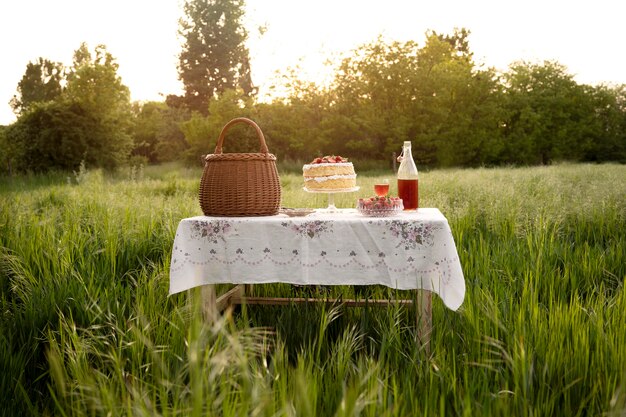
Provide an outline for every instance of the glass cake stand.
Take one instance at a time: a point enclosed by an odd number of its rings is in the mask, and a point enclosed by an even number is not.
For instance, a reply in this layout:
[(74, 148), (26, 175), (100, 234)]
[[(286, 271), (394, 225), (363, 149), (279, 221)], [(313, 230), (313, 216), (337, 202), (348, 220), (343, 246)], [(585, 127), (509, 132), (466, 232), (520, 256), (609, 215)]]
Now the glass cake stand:
[(328, 194), (328, 207), (324, 209), (319, 209), (315, 212), (326, 213), (334, 213), (339, 212), (334, 203), (334, 194), (341, 193), (354, 192), (359, 190), (361, 188), (358, 186), (350, 188), (342, 189), (331, 190), (333, 191), (325, 190), (311, 190), (305, 187), (304, 188), (305, 192), (320, 194)]

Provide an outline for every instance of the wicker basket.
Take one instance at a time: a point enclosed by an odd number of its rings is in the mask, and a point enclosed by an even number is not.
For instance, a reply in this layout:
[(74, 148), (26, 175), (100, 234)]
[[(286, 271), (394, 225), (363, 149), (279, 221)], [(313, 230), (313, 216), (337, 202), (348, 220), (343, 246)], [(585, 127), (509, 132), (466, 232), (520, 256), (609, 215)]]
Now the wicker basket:
[[(278, 214), (281, 196), (280, 182), (276, 166), (276, 157), (269, 153), (263, 133), (257, 124), (248, 118), (236, 118), (227, 123), (223, 128), (218, 139), (214, 153), (206, 156), (204, 169), (200, 184), (199, 195), (200, 205), (204, 214), (208, 216), (268, 216)], [(222, 146), (227, 130), (233, 125), (239, 123), (246, 123), (255, 128), (261, 147), (259, 153), (222, 153)]]

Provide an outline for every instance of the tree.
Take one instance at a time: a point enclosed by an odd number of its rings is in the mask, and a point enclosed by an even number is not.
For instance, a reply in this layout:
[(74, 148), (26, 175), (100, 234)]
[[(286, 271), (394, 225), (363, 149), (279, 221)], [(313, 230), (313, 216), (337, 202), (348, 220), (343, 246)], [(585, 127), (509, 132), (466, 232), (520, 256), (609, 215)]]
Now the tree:
[(611, 88), (605, 85), (600, 85), (595, 87), (585, 86), (588, 98), (592, 105), (591, 113), (592, 115), (582, 128), (586, 128), (586, 145), (582, 159), (586, 161), (613, 161), (626, 162), (626, 85), (619, 85)]
[(334, 144), (347, 154), (364, 158), (387, 159), (393, 151), (399, 151), (403, 141), (412, 141), (414, 156), (419, 164), (438, 165), (475, 165), (494, 162), (499, 152), (499, 123), (501, 119), (498, 102), (499, 94), (498, 81), (493, 70), (476, 69), (469, 49), (466, 30), (456, 30), (452, 36), (427, 33), (426, 44), (420, 48), (414, 41), (385, 43), (382, 38), (361, 47), (341, 62), (333, 85), (334, 93), (329, 117), (324, 120)]
[(123, 83), (117, 73), (119, 66), (113, 56), (109, 53), (104, 45), (97, 45), (92, 55), (85, 42), (75, 51), (73, 65), (67, 77), (67, 85), (62, 98), (71, 103), (77, 104), (94, 122), (94, 136), (100, 139), (92, 144), (95, 149), (99, 149), (100, 157), (94, 156), (94, 162), (98, 165), (110, 168), (124, 162), (132, 148), (132, 139), (130, 135), (130, 130), (132, 126), (132, 114), (130, 102), (130, 91)]
[(67, 86), (55, 100), (34, 102), (22, 113), (16, 122), (5, 131), (5, 142), (13, 144), (14, 166), (21, 170), (46, 171), (52, 169), (72, 170), (77, 168), (82, 160), (89, 166), (112, 168), (126, 161), (133, 143), (129, 131), (132, 122), (128, 88), (122, 84), (117, 72), (118, 67), (113, 58), (102, 45), (98, 46), (92, 56), (86, 45), (82, 44), (74, 55), (74, 63), (67, 77)]
[(344, 136), (344, 150), (338, 151), (347, 155), (363, 158), (384, 159), (404, 141), (415, 139), (415, 114), (420, 85), (416, 82), (418, 45), (411, 41), (404, 43), (398, 42), (386, 43), (380, 36), (376, 41), (362, 46), (342, 60), (333, 84), (332, 115), (328, 120), (333, 122), (327, 129), (336, 144), (338, 138)]
[(419, 159), (432, 158), (424, 162), (444, 166), (474, 166), (497, 161), (501, 150), (501, 141), (500, 126), (503, 115), (501, 109), (501, 90), (495, 70), (477, 68), (474, 62), (469, 48), (468, 31), (464, 29), (456, 29), (453, 35), (439, 35), (434, 32), (428, 35), (425, 46), (419, 50), (416, 82), (421, 88), (417, 101), (422, 104), (416, 116), (424, 122), (416, 137), (415, 155), (424, 154)]
[(67, 84), (63, 98), (80, 103), (84, 108), (92, 112), (104, 121), (114, 121), (122, 127), (127, 128), (132, 116), (130, 101), (130, 91), (123, 83), (117, 72), (119, 67), (114, 57), (107, 50), (106, 46), (102, 45), (96, 46), (92, 55), (86, 44), (82, 43), (74, 53), (73, 65), (68, 73)]
[[(233, 118), (240, 117), (251, 117), (252, 101), (240, 90), (226, 90), (219, 98), (212, 100), (209, 106), (209, 115), (205, 117), (196, 113), (187, 121), (181, 124), (181, 129), (189, 146), (186, 152), (186, 159), (192, 163), (200, 161), (202, 156), (214, 151), (220, 133), (224, 125)], [(250, 126), (234, 126), (229, 131), (228, 137), (223, 144), (223, 153), (244, 152), (258, 152), (259, 144), (256, 134)]]
[(589, 124), (595, 117), (591, 95), (585, 92), (585, 88), (575, 82), (572, 75), (568, 73), (565, 67), (557, 62), (546, 61), (541, 64), (518, 62), (511, 65), (509, 70), (505, 75), (506, 100), (505, 109), (507, 113), (506, 128), (507, 157), (509, 162), (529, 164), (547, 164), (554, 160), (580, 160), (589, 144), (590, 135), (588, 130)]
[(16, 163), (21, 159), (20, 150), (17, 143), (10, 141), (8, 135), (9, 127), (0, 125), (0, 173), (6, 173), (11, 176), (16, 168)]
[(36, 62), (28, 62), (24, 75), (18, 84), (17, 90), (18, 94), (11, 99), (10, 104), (15, 114), (19, 115), (30, 107), (33, 103), (42, 102), (49, 102), (59, 97), (62, 91), (62, 82), (64, 74), (63, 65), (40, 57)]
[(6, 140), (13, 145), (19, 153), (19, 161), (15, 164), (17, 169), (43, 172), (56, 169), (63, 170), (76, 170), (83, 160), (88, 167), (114, 168), (127, 160), (129, 152), (129, 146), (117, 146), (129, 139), (127, 134), (115, 128), (112, 124), (102, 123), (99, 117), (83, 107), (80, 103), (59, 100), (45, 103), (36, 103), (6, 130)]
[(94, 138), (92, 130), (93, 121), (80, 105), (59, 101), (35, 103), (21, 115), (17, 122), (10, 126), (6, 131), (7, 140), (17, 148), (20, 154), (16, 166), (20, 170), (28, 170), (38, 172), (43, 172), (54, 169), (67, 170), (77, 169), (82, 159), (87, 161), (90, 165), (94, 165), (90, 155), (88, 155), (88, 142)]
[(428, 39), (433, 36), (442, 41), (448, 43), (456, 54), (460, 56), (464, 55), (469, 58), (471, 58), (473, 54), (471, 53), (469, 45), (469, 39), (470, 31), (465, 28), (455, 28), (453, 34), (449, 35), (447, 34), (439, 34), (435, 31), (429, 31), (427, 34)]
[(250, 72), (249, 52), (245, 45), (247, 38), (247, 32), (241, 21), (244, 14), (244, 0), (186, 0), (184, 4), (185, 17), (179, 20), (180, 28), (179, 32), (185, 40), (179, 58), (178, 70), (180, 78), (184, 85), (185, 95), (183, 100), (188, 108), (207, 115), (209, 102), (228, 89), (241, 89), (247, 97), (254, 93)]
[(132, 154), (146, 157), (149, 162), (155, 162), (170, 161), (179, 158), (187, 146), (184, 136), (178, 125), (188, 118), (187, 112), (177, 108), (171, 108), (161, 102), (147, 102), (142, 104), (136, 103), (133, 107), (135, 120), (133, 125), (132, 134), (134, 145)]
[(188, 109), (168, 108), (162, 114), (160, 128), (157, 134), (157, 142), (156, 151), (158, 160), (162, 162), (166, 161), (170, 161), (181, 158), (184, 152), (189, 146), (180, 127), (183, 122), (189, 119), (190, 115)]
[(326, 154), (343, 152), (340, 148), (341, 143), (331, 143), (326, 128), (334, 125), (334, 121), (328, 118), (332, 116), (327, 109), (325, 95), (311, 86), (311, 94), (305, 100), (293, 100), (289, 102), (282, 102), (277, 100), (272, 103), (260, 103), (255, 105), (253, 115), (261, 127), (271, 152), (276, 155), (279, 160), (290, 159), (296, 159), (308, 162), (312, 157)]
[(133, 105), (134, 121), (132, 130), (133, 144), (132, 155), (145, 157), (150, 162), (157, 162), (156, 148), (158, 140), (158, 132), (161, 126), (161, 117), (163, 112), (168, 109), (164, 103), (152, 102), (145, 103), (136, 103)]
[(314, 156), (322, 156), (326, 154), (343, 152), (341, 148), (342, 143), (331, 143), (329, 133), (334, 123), (330, 118), (333, 114), (329, 112), (331, 96), (329, 88), (321, 86), (313, 82), (300, 79), (301, 67), (288, 68), (282, 75), (282, 87), (288, 96), (281, 100), (275, 100), (273, 104), (260, 103), (255, 106), (255, 116), (262, 125), (266, 138), (272, 145), (271, 151), (280, 159), (286, 158), (297, 159), (307, 161)]

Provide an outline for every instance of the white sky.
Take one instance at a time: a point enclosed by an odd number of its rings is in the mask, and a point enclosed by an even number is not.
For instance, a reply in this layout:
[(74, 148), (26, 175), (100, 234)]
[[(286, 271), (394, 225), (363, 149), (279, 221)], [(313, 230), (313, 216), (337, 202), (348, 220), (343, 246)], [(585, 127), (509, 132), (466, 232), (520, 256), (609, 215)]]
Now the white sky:
[[(324, 60), (376, 39), (380, 33), (387, 40), (415, 40), (423, 46), (425, 30), (433, 29), (441, 33), (452, 33), (455, 26), (470, 29), (470, 48), (477, 62), (504, 70), (515, 60), (537, 61), (555, 60), (566, 66), (579, 83), (626, 83), (626, 33), (623, 28), (626, 5), (624, 0), (438, 0), (315, 0), (247, 0), (247, 22), (254, 83), (262, 89), (268, 88), (275, 71), (300, 64), (305, 78), (314, 79), (322, 73)], [(0, 124), (11, 124), (15, 118), (8, 104), (29, 62), (41, 57), (71, 65), (73, 51), (84, 41), (92, 48), (104, 43), (120, 65), (119, 74), (130, 89), (133, 100), (164, 100), (160, 94), (181, 93), (181, 85), (177, 77), (176, 64), (181, 42), (177, 34), (178, 20), (182, 14), (180, 0), (0, 0)], [(259, 36), (256, 27), (264, 23), (268, 29), (264, 36)]]

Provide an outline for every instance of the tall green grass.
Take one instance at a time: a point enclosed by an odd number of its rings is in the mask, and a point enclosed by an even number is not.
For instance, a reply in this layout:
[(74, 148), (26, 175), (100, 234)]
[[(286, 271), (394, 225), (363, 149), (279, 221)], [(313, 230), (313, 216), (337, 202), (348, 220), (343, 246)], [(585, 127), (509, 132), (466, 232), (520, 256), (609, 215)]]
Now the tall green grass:
[[(9, 415), (291, 416), (346, 415), (383, 416), (436, 415), (536, 415), (625, 415), (626, 406), (626, 167), (618, 165), (560, 165), (547, 167), (433, 171), (420, 174), (420, 205), (440, 208), (450, 221), (467, 283), (466, 301), (458, 312), (447, 310), (435, 296), (430, 354), (416, 344), (411, 310), (397, 307), (387, 309), (330, 307), (301, 305), (289, 307), (251, 306), (231, 311), (212, 325), (203, 324), (194, 292), (168, 296), (169, 256), (178, 220), (201, 213), (196, 198), (200, 170), (149, 168), (110, 175), (95, 171), (0, 179), (0, 414)], [(299, 174), (281, 173), (285, 207), (325, 207), (328, 196), (304, 193)], [(384, 175), (359, 172), (360, 191), (335, 197), (338, 207), (353, 207), (357, 197), (370, 194), (375, 181)], [(254, 287), (260, 294), (285, 296), (321, 290), (276, 284)], [(404, 296), (384, 288), (367, 289), (370, 297)], [(352, 287), (331, 288), (333, 295), (351, 295)]]

